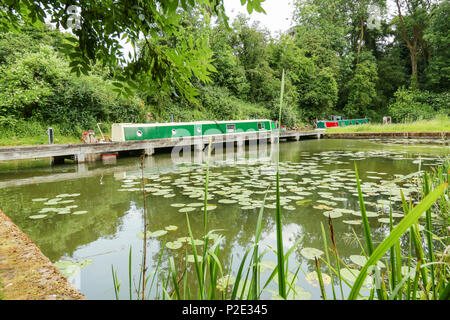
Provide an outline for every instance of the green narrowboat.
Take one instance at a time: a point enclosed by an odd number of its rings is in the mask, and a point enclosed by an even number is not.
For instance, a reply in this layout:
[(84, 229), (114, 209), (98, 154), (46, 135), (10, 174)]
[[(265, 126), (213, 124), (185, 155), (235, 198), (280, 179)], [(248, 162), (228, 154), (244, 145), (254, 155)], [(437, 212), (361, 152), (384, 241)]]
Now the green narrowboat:
[(358, 125), (367, 124), (369, 123), (369, 119), (365, 118), (361, 119), (357, 119), (341, 120), (320, 120), (316, 122), (317, 129), (323, 129), (339, 127), (343, 127), (351, 125)]
[(112, 141), (117, 142), (162, 139), (183, 137), (206, 136), (224, 134), (251, 132), (270, 132), (277, 128), (276, 123), (270, 120), (264, 119), (263, 120), (223, 121), (213, 121), (158, 123), (132, 124), (134, 123), (118, 123), (112, 125)]

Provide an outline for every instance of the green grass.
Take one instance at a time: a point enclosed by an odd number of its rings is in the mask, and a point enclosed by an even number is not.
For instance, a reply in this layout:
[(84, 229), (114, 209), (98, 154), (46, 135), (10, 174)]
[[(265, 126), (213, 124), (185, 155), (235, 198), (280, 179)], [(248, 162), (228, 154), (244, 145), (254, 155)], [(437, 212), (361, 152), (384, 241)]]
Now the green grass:
[[(0, 140), (0, 146), (26, 146), (37, 145), (48, 144), (48, 136), (32, 136), (28, 137), (7, 137), (9, 138), (1, 137)], [(82, 143), (82, 139), (74, 136), (59, 136), (55, 138), (55, 144), (71, 144)]]
[(450, 118), (445, 116), (441, 116), (431, 120), (423, 120), (407, 123), (398, 123), (387, 125), (379, 124), (375, 123), (359, 125), (350, 126), (338, 128), (331, 128), (326, 130), (327, 133), (340, 133), (377, 132), (375, 133), (382, 132), (437, 132), (448, 131), (450, 127)]
[[(72, 144), (83, 143), (81, 131), (79, 135), (74, 133), (67, 133), (67, 130), (63, 130), (57, 125), (45, 125), (38, 122), (28, 121), (19, 121), (12, 126), (0, 126), (0, 146), (27, 146), (48, 144), (48, 138), (47, 131), (48, 127), (52, 127), (54, 130), (54, 144)], [(106, 124), (102, 125), (103, 135), (110, 137), (110, 126)], [(97, 128), (91, 128), (95, 129), (96, 137), (101, 139), (101, 135)]]

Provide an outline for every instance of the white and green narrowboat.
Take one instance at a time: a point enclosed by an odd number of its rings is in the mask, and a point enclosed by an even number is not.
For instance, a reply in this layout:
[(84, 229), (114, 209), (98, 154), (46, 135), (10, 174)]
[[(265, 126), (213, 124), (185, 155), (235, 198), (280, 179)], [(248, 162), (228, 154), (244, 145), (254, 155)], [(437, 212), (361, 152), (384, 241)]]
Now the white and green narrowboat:
[(147, 123), (143, 124), (123, 123), (112, 124), (112, 141), (117, 142), (162, 139), (184, 137), (204, 136), (228, 134), (244, 132), (271, 132), (277, 128), (276, 123), (270, 120), (265, 119), (261, 120), (223, 121), (209, 121), (169, 123)]

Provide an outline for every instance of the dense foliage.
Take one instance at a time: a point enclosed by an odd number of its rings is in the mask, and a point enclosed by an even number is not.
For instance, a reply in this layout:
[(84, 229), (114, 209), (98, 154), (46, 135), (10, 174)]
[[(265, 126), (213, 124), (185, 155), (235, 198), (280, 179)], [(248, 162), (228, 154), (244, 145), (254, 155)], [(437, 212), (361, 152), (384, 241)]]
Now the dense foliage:
[[(223, 1), (202, 0), (190, 1), (149, 1), (118, 1), (116, 5), (97, 1), (41, 2), (41, 9), (31, 2), (5, 1), (0, 7), (0, 125), (18, 129), (24, 121), (58, 125), (63, 132), (77, 134), (82, 130), (93, 129), (97, 122), (136, 121), (174, 121), (267, 118), (277, 119), (282, 70), (286, 70), (285, 103), (281, 120), (289, 126), (311, 124), (314, 119), (328, 118), (334, 114), (349, 117), (369, 117), (374, 123), (389, 114), (397, 122), (431, 118), (437, 115), (449, 115), (449, 44), (448, 27), (449, 1), (397, 0), (388, 7), (385, 0), (312, 0), (294, 1), (293, 28), (283, 34), (273, 35), (258, 24), (251, 25), (246, 17), (240, 16), (230, 22), (223, 11)], [(73, 35), (56, 31), (55, 27), (68, 29), (74, 12), (67, 12), (68, 3), (76, 5), (79, 28), (71, 29)], [(240, 1), (250, 11), (263, 11), (260, 0)], [(125, 58), (122, 48), (127, 43), (133, 53)], [(44, 26), (45, 14), (54, 23), (53, 27)], [(375, 16), (380, 24), (374, 24), (373, 7), (381, 9)]]
[(9, 127), (12, 132), (23, 129), (23, 120), (45, 124), (58, 124), (61, 129), (60, 134), (75, 134), (80, 135), (82, 130), (95, 129), (97, 122), (111, 122), (142, 121), (144, 117), (144, 103), (136, 98), (118, 98), (112, 92), (113, 86), (106, 73), (99, 66), (95, 66), (91, 74), (78, 76), (70, 72), (69, 61), (56, 50), (65, 36), (61, 33), (42, 28), (24, 29), (19, 32), (0, 33), (0, 125)]

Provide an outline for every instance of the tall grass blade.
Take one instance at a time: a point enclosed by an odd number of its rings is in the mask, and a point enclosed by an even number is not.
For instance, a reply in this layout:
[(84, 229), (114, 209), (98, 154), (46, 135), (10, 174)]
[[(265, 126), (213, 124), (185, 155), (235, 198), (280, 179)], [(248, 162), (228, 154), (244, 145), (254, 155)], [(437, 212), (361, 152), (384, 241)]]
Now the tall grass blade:
[(376, 264), (378, 260), (382, 258), (386, 251), (395, 244), (395, 243), (413, 224), (417, 222), (421, 215), (430, 207), (434, 204), (445, 191), (449, 184), (447, 183), (441, 185), (431, 192), (415, 207), (401, 221), (393, 230), (391, 234), (383, 241), (371, 255), (364, 266), (361, 270), (353, 286), (348, 298), (350, 300), (355, 300), (360, 290), (367, 275), (367, 271), (369, 267)]
[[(279, 163), (279, 140), (278, 142), (278, 159), (277, 163), (276, 184), (276, 225), (277, 247), (278, 269), (279, 290), (279, 294), (282, 298), (286, 299), (286, 283), (284, 265), (285, 264), (283, 248), (282, 225), (281, 200), (280, 201)], [(285, 72), (283, 69), (282, 78), (280, 99), (279, 122), (280, 126), (279, 131), (279, 138), (281, 134), (281, 120), (283, 100), (285, 81)]]

